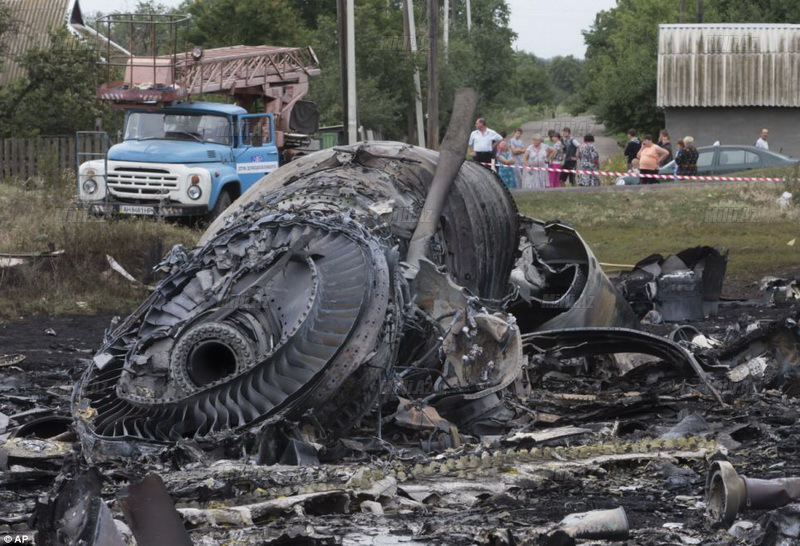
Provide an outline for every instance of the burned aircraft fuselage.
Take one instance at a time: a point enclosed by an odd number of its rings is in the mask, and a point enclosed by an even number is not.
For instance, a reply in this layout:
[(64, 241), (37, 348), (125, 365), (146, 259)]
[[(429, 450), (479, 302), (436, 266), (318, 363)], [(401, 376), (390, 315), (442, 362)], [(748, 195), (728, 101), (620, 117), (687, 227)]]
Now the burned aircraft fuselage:
[(429, 213), (424, 206), (439, 155), (432, 151), (388, 141), (324, 151), (299, 159), (268, 176), (217, 220), (190, 253), (174, 248), (164, 263), (169, 273), (145, 302), (110, 332), (76, 391), (74, 410), (83, 442), (95, 452), (119, 454), (124, 451), (286, 420), (307, 420), (326, 431), (341, 431), (353, 425), (398, 372), (409, 378), (429, 377), (427, 394), (451, 391), (476, 397), (508, 386), (521, 366), (520, 330), (590, 326), (628, 326), (634, 318), (627, 304), (617, 296), (581, 238), (567, 226), (549, 225), (519, 216), (512, 198), (494, 174), (472, 163), (462, 165), (438, 220), (438, 230), (419, 269), (410, 272), (404, 260), (415, 225)]

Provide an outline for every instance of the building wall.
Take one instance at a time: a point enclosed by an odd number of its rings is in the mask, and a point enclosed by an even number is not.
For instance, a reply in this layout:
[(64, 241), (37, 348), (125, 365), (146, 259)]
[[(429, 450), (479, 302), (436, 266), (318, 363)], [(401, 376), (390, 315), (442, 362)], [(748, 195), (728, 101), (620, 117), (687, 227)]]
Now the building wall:
[(657, 106), (664, 107), (800, 107), (800, 25), (766, 24), (729, 24), (659, 25)]
[(800, 108), (720, 108), (665, 108), (666, 126), (673, 143), (684, 136), (689, 135), (694, 137), (696, 146), (708, 146), (718, 140), (722, 144), (738, 144), (753, 145), (759, 136), (762, 127), (768, 128), (770, 149), (800, 159)]

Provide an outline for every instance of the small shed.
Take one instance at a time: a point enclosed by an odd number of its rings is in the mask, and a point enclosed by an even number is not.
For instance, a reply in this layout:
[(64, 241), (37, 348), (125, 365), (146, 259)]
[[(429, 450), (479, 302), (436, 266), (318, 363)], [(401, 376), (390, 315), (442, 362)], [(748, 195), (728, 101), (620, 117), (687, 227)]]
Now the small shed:
[(8, 41), (9, 51), (0, 68), (0, 89), (27, 75), (24, 69), (18, 62), (29, 50), (50, 46), (50, 33), (64, 27), (72, 34), (90, 43), (96, 43), (105, 47), (109, 43), (114, 50), (125, 56), (131, 55), (119, 45), (112, 42), (84, 23), (82, 12), (78, 0), (8, 0), (12, 17), (16, 24), (16, 30)]
[(657, 106), (664, 108), (667, 128), (674, 141), (686, 135), (693, 135), (697, 146), (709, 145), (719, 141), (724, 144), (754, 144), (762, 128), (769, 128), (769, 149), (800, 158), (800, 29), (800, 25), (778, 24), (695, 24), (659, 25)]
[(25, 70), (15, 61), (32, 49), (49, 46), (49, 34), (60, 28), (64, 28), (70, 20), (76, 17), (81, 18), (80, 11), (77, 0), (9, 0), (8, 4), (11, 9), (11, 16), (17, 25), (16, 32), (10, 38), (8, 56), (4, 61), (0, 73), (0, 87), (4, 87), (26, 75)]

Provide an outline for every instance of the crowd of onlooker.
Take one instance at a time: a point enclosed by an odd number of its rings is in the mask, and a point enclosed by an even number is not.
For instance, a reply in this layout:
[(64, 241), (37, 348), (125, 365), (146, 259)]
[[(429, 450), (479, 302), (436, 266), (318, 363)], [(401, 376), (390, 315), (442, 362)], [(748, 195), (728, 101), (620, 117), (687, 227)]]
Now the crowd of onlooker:
[[(532, 135), (529, 146), (524, 145), (522, 128), (517, 128), (510, 137), (488, 128), (484, 119), (479, 117), (469, 140), (469, 153), (475, 161), (487, 168), (495, 170), (508, 189), (538, 189), (562, 187), (567, 185), (596, 186), (601, 183), (598, 173), (600, 166), (599, 155), (594, 143), (594, 136), (590, 133), (584, 135), (582, 141), (572, 136), (570, 127), (564, 127), (560, 133), (554, 130), (548, 131), (546, 140), (541, 134)], [(662, 129), (657, 144), (650, 135), (645, 135), (640, 142), (635, 129), (629, 129), (628, 134), (629, 139), (623, 152), (628, 162), (628, 172), (641, 176), (640, 180), (643, 184), (660, 182), (660, 178), (651, 176), (658, 174), (659, 169), (674, 159), (675, 163), (675, 175), (695, 175), (698, 153), (691, 135), (677, 141), (677, 149), (673, 152), (668, 132)]]
[(629, 171), (640, 176), (640, 183), (645, 184), (658, 183), (661, 179), (653, 175), (658, 175), (660, 168), (674, 160), (675, 166), (674, 175), (679, 176), (694, 176), (697, 172), (697, 161), (699, 154), (694, 145), (694, 137), (688, 136), (678, 140), (676, 144), (677, 148), (674, 153), (668, 132), (664, 129), (660, 131), (658, 143), (654, 143), (651, 135), (645, 135), (640, 141), (635, 129), (629, 129), (627, 133), (629, 139), (623, 152), (627, 159)]

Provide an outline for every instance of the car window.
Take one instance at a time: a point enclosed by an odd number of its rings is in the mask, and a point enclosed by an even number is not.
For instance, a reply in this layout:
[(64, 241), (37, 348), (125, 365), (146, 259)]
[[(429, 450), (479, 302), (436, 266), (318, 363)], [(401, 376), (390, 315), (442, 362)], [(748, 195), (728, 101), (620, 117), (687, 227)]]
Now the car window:
[(708, 151), (706, 152), (701, 152), (698, 157), (697, 164), (697, 168), (704, 167), (711, 167), (713, 159), (714, 151)]
[(720, 165), (732, 166), (735, 165), (743, 165), (745, 162), (745, 150), (722, 150), (720, 154), (720, 159), (719, 161)]
[(745, 151), (745, 162), (748, 166), (752, 166), (757, 165), (761, 163), (761, 159), (759, 155), (755, 153), (749, 151)]

